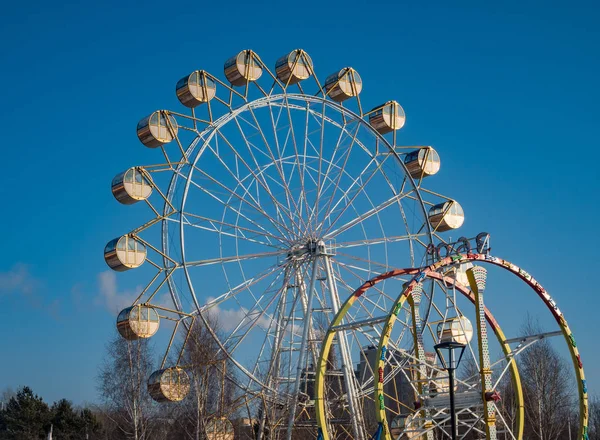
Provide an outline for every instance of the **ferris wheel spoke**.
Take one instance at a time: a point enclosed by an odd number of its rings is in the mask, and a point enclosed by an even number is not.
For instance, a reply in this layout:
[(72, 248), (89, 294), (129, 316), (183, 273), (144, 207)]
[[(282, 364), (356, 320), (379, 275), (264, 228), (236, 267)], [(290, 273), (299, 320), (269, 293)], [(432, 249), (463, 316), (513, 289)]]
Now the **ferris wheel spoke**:
[[(389, 312), (390, 306), (386, 303), (393, 304), (395, 299), (384, 293), (384, 291), (380, 289), (376, 289), (377, 293), (378, 293), (376, 302), (372, 300), (373, 295), (366, 296), (360, 304), (360, 308), (365, 312), (372, 318), (376, 318), (374, 312), (377, 311), (381, 312), (382, 316), (385, 316)], [(384, 301), (383, 305), (379, 304)], [(367, 307), (369, 305), (372, 307)], [(381, 316), (376, 316), (378, 318)]]
[(301, 218), (304, 210), (307, 214), (304, 223), (306, 230), (309, 234), (313, 233), (309, 212), (310, 206), (307, 195), (306, 176), (308, 152), (309, 138), (309, 122), (311, 109), (308, 101), (301, 107), (296, 108), (304, 113), (304, 120), (303, 141), (301, 146), (297, 136), (291, 112), (289, 103), (286, 99), (285, 104), (285, 112), (288, 118), (289, 126), (284, 149), (290, 142), (290, 138), (293, 150), (293, 154), (295, 161), (295, 167), (293, 167), (288, 180), (289, 185), (293, 178), (293, 171), (295, 168), (300, 185), (298, 197), (298, 208), (297, 213)]
[[(343, 159), (343, 164), (339, 168), (339, 172), (334, 186), (326, 208), (323, 215), (323, 220), (318, 224), (317, 229), (321, 228), (323, 223), (331, 211), (331, 207), (335, 197), (335, 195), (339, 187), (344, 174), (343, 172), (346, 168), (355, 143), (351, 142), (345, 153), (342, 153), (340, 159)], [(334, 157), (335, 154), (338, 150), (345, 131), (346, 125), (343, 126), (344, 130), (340, 132), (336, 146), (329, 165), (333, 165)], [(324, 179), (325, 182), (329, 179), (329, 173), (332, 167), (328, 166)], [(352, 139), (355, 139), (361, 126), (357, 123), (356, 130), (353, 134)]]
[[(389, 311), (389, 307), (385, 304), (381, 305), (378, 301), (383, 301), (387, 298), (390, 298), (386, 295), (380, 295), (377, 303), (372, 301), (370, 297), (363, 298), (363, 301), (371, 304), (375, 309), (373, 310), (378, 310), (382, 312), (382, 314), (387, 314)], [(341, 263), (339, 261), (335, 261), (335, 265), (341, 268), (343, 268), (359, 280), (361, 280), (360, 276), (348, 266)], [(356, 286), (352, 286), (345, 281), (346, 277), (341, 276), (336, 277), (336, 281), (346, 287), (349, 292), (353, 292)], [(390, 302), (393, 303), (393, 301)]]
[[(349, 312), (349, 316), (351, 316), (358, 320), (359, 312), (364, 311), (371, 318), (379, 318), (380, 316), (375, 317), (375, 311), (380, 311), (384, 317), (389, 311), (389, 307), (395, 302), (395, 298), (391, 297), (381, 288), (374, 286), (370, 288), (378, 294), (374, 295), (367, 295), (361, 296), (361, 301), (359, 301), (355, 313)], [(358, 277), (357, 273), (353, 271), (351, 267), (347, 266), (342, 263), (336, 262), (339, 265), (348, 271), (354, 276)], [(382, 305), (378, 302), (387, 300), (389, 304)], [(340, 271), (338, 279), (343, 280), (343, 276)], [(377, 302), (374, 302), (371, 298), (376, 295)], [(370, 304), (371, 308), (366, 307)]]
[[(263, 353), (265, 344), (269, 344), (269, 329), (273, 326), (280, 326), (280, 323), (276, 322), (272, 315), (268, 315), (266, 311), (271, 307), (276, 300), (280, 299), (286, 288), (287, 283), (285, 280), (277, 290), (270, 290), (279, 279), (279, 275), (270, 285), (266, 292), (273, 292), (270, 298), (264, 295), (256, 299), (255, 304), (246, 314), (246, 318), (253, 314), (252, 319), (248, 319), (248, 328), (244, 329), (242, 333), (236, 334), (238, 330), (243, 329), (244, 321), (240, 322), (236, 328), (226, 340), (227, 344), (235, 339), (235, 344), (229, 348), (232, 354), (238, 346), (244, 341), (247, 336), (257, 325), (263, 328), (266, 327), (267, 331), (260, 350)], [(260, 305), (265, 297), (269, 298), (265, 307)], [(264, 322), (268, 320), (268, 325)]]
[[(268, 186), (263, 180), (258, 177), (257, 173), (259, 169), (255, 170), (251, 168), (249, 164), (243, 158), (232, 144), (223, 133), (219, 131), (218, 134), (225, 142), (236, 158), (236, 160), (243, 164), (248, 173), (253, 177), (255, 182), (265, 191), (273, 206), (278, 207), (284, 212), (291, 223), (292, 229), (297, 226), (293, 221), (290, 215), (285, 209), (285, 207), (278, 202)], [(289, 229), (285, 224), (276, 221), (261, 208), (260, 210), (271, 223), (281, 232), (280, 228), (287, 230), (290, 235), (294, 236), (295, 232)], [(256, 158), (252, 153), (251, 148), (248, 146), (250, 154), (256, 163)], [(263, 206), (260, 202), (252, 197), (254, 202), (258, 205)], [(241, 132), (241, 128), (238, 124), (242, 137), (245, 139), (243, 132)], [(249, 189), (247, 194), (250, 195)]]
[[(288, 176), (284, 181), (286, 188), (292, 188), (293, 181), (296, 175), (300, 178), (301, 171), (298, 162), (298, 156), (296, 152), (293, 152), (291, 157), (293, 161), (285, 163), (289, 166)], [(295, 207), (295, 214), (299, 219), (303, 217), (303, 207), (305, 204), (303, 194), (303, 189), (302, 186), (299, 190), (299, 194), (296, 194), (296, 199), (299, 199), (294, 203)], [(286, 149), (288, 144), (293, 144), (292, 135), (292, 129), (288, 128), (283, 148)], [(306, 221), (302, 220), (305, 234), (308, 229)]]
[[(355, 264), (344, 263), (338, 259), (336, 263), (349, 271), (357, 271), (352, 273), (354, 274), (361, 273), (368, 278), (374, 273), (373, 269), (371, 269), (371, 265), (376, 265), (369, 260), (362, 258), (355, 257), (357, 258), (352, 258), (356, 261), (359, 261), (365, 263), (367, 263), (367, 267), (359, 266), (353, 265)], [(357, 276), (357, 279), (361, 280), (361, 277)], [(352, 257), (349, 255), (345, 255), (343, 256)], [(382, 268), (384, 265), (379, 264)], [(387, 270), (393, 269), (392, 267)], [(339, 252), (337, 255), (341, 255)]]
[(200, 313), (207, 311), (214, 307), (216, 307), (233, 297), (257, 284), (268, 277), (275, 272), (280, 270), (281, 268), (280, 264), (276, 264), (271, 266), (259, 274), (252, 278), (248, 279), (236, 286), (228, 289), (228, 291), (215, 298), (198, 308)]
[[(277, 299), (277, 295), (273, 295), (265, 307), (259, 307), (260, 302), (263, 298), (263, 296), (259, 297), (256, 304), (246, 313), (242, 321), (239, 323), (234, 332), (225, 339), (224, 345), (228, 347), (228, 351), (233, 354), (236, 350), (244, 341), (253, 329), (258, 326), (262, 328), (270, 326), (274, 318), (266, 313), (266, 309), (271, 306), (273, 302)], [(247, 320), (247, 325), (245, 329), (243, 328), (244, 320)], [(240, 334), (236, 334), (238, 330), (241, 330)], [(232, 341), (236, 342), (231, 346)]]
[[(258, 132), (260, 132), (262, 131), (259, 126), (260, 125), (257, 120), (256, 123), (256, 125), (251, 122), (241, 114), (236, 118), (244, 122)], [(249, 139), (254, 136), (253, 135), (251, 135), (247, 137)], [(250, 107), (249, 109), (252, 114), (253, 111)]]
[[(336, 261), (339, 265), (350, 270), (354, 270), (363, 273), (363, 279), (365, 276), (369, 277), (374, 271), (370, 266), (377, 266), (381, 268), (385, 271), (393, 270), (396, 267), (393, 267), (366, 259), (338, 252), (337, 251), (337, 256), (342, 256), (353, 260), (359, 262), (366, 263), (367, 267), (359, 266), (343, 262), (338, 259)], [(358, 279), (362, 279), (359, 276)]]
[[(216, 133), (222, 138), (239, 162), (243, 164), (246, 169), (253, 177), (255, 182), (261, 186), (275, 207), (279, 207), (282, 211), (287, 214), (286, 216), (291, 223), (292, 229), (298, 226), (293, 220), (288, 211), (286, 211), (284, 206), (278, 201), (271, 191), (268, 185), (264, 179), (260, 179), (256, 172), (261, 169), (260, 168), (253, 152), (238, 121), (236, 119), (236, 125), (248, 149), (250, 155), (257, 168), (254, 171), (224, 134), (220, 130)], [(295, 233), (291, 230), (283, 223), (276, 222), (263, 211), (264, 215), (273, 223), (285, 229), (292, 235)], [(261, 205), (257, 200), (253, 198), (254, 203)]]
[(185, 262), (185, 266), (192, 267), (204, 266), (216, 264), (230, 263), (269, 257), (275, 257), (287, 254), (289, 250), (280, 250), (282, 251), (267, 252), (243, 255), (235, 255), (217, 258), (199, 260), (195, 261)]
[[(318, 217), (318, 204), (316, 201), (314, 207), (310, 210), (309, 216), (309, 220), (312, 224)], [(325, 190), (323, 192), (324, 194), (336, 183), (329, 178), (329, 183), (324, 186)], [(319, 181), (315, 180), (311, 173), (307, 173), (313, 183), (319, 188), (321, 184), (319, 178)], [(340, 168), (336, 164), (332, 165), (330, 164), (333, 168), (337, 169), (341, 173), (348, 173)], [(315, 168), (311, 166), (307, 166), (306, 169), (313, 172), (318, 172)], [(316, 230), (323, 225), (322, 221), (314, 230)], [(365, 195), (373, 207), (373, 205), (368, 196), (369, 195)], [(323, 161), (319, 161), (320, 165)], [(352, 208), (356, 211), (356, 208)], [(358, 212), (355, 213), (358, 215)]]
[(330, 246), (333, 249), (340, 249), (349, 248), (366, 245), (373, 245), (387, 243), (392, 243), (409, 240), (421, 236), (426, 235), (422, 233), (423, 234), (400, 235), (387, 237), (383, 237), (368, 239), (357, 240), (346, 242), (336, 242)]
[[(287, 239), (287, 234), (279, 227), (287, 228), (277, 222), (262, 209), (259, 205), (252, 202), (240, 195), (212, 177), (199, 168), (195, 167), (197, 171), (217, 185), (230, 195), (230, 201), (232, 197), (240, 202), (240, 206), (247, 206), (251, 208), (269, 221), (274, 228), (280, 233), (283, 239)], [(189, 183), (210, 197), (222, 204), (225, 208), (230, 210), (241, 216), (266, 233), (269, 233), (266, 229), (255, 221), (251, 219), (240, 211), (235, 209), (232, 204), (222, 200), (213, 192), (191, 179)], [(248, 194), (247, 188), (244, 194)], [(242, 185), (243, 188), (246, 188)]]
[[(268, 169), (271, 165), (277, 167), (277, 163), (267, 154), (253, 143), (248, 140), (249, 136), (247, 136), (238, 121), (237, 125), (238, 130), (247, 147), (248, 152), (256, 168), (256, 173), (251, 170), (247, 163), (244, 164), (254, 178), (257, 188), (257, 202), (260, 203), (260, 193), (258, 189), (259, 184), (267, 194), (276, 209), (278, 217), (284, 225), (286, 220), (280, 215), (284, 211), (293, 228), (298, 226), (294, 221), (291, 215), (291, 210), (289, 205), (286, 207), (276, 200), (274, 193), (271, 189), (268, 181), (279, 184), (275, 179), (269, 176)], [(256, 156), (255, 152), (261, 154), (267, 160), (267, 164), (260, 166)], [(271, 150), (263, 134), (262, 138), (264, 141), (266, 149)], [(225, 138), (227, 143), (230, 145), (232, 144)], [(262, 177), (259, 180), (258, 176)], [(262, 131), (259, 133), (262, 135)]]
[[(315, 231), (313, 226), (316, 210), (316, 204), (307, 203), (305, 210), (307, 214), (307, 224), (311, 225), (310, 231), (314, 233)], [(305, 158), (304, 169), (308, 178), (310, 184), (314, 185), (315, 189), (319, 186), (317, 181), (311, 172), (317, 171), (310, 165), (306, 163), (307, 156)], [(311, 160), (315, 157), (308, 156)], [(323, 162), (321, 160), (319, 163)], [(313, 205), (311, 208), (311, 204)]]
[(337, 229), (324, 235), (325, 239), (331, 239), (335, 237), (341, 233), (361, 223), (372, 216), (377, 214), (393, 204), (400, 202), (403, 198), (407, 197), (409, 193), (403, 194), (397, 194), (373, 208), (364, 213), (341, 226)]
[(216, 159), (218, 160), (223, 167), (236, 182), (237, 186), (241, 187), (244, 191), (243, 196), (247, 196), (252, 198), (252, 202), (257, 206), (260, 206), (260, 203), (258, 191), (256, 197), (253, 196), (251, 189), (252, 183), (257, 180), (251, 181), (246, 185), (243, 182), (250, 179), (248, 178), (253, 174), (248, 174), (242, 179), (239, 174), (240, 170), (239, 171), (238, 156), (235, 157), (236, 161), (235, 166), (236, 172), (232, 171), (231, 167), (227, 165), (218, 153), (219, 147), (218, 136), (214, 138), (215, 145), (214, 149), (209, 143), (207, 146), (207, 150), (211, 151)]
[[(285, 291), (290, 279), (290, 273), (287, 271), (279, 295), (279, 300), (274, 315), (280, 319), (273, 319), (262, 344), (261, 348), (257, 357), (258, 361), (253, 371), (255, 375), (261, 362), (269, 362), (267, 374), (269, 385), (277, 382), (277, 377), (273, 378), (273, 374), (277, 375), (280, 365), (281, 349), (283, 338), (280, 333), (283, 329), (285, 332), (285, 328), (282, 329), (283, 318), (285, 314), (286, 298)], [(268, 355), (265, 350), (271, 347), (270, 359), (263, 359), (263, 355)], [(270, 337), (273, 337), (273, 343), (270, 343)], [(270, 333), (274, 331), (274, 334)]]
[[(200, 169), (196, 168), (200, 173), (206, 176), (229, 194), (230, 198), (235, 197), (239, 201), (241, 205), (248, 206), (259, 213), (268, 218), (268, 216), (260, 207), (250, 202), (221, 183), (217, 181)], [(237, 213), (242, 214), (231, 207), (231, 203), (221, 200), (214, 192), (192, 180), (190, 180), (190, 184), (221, 204), (225, 207), (230, 209)], [(244, 218), (263, 230), (266, 234), (267, 233), (266, 229), (246, 216), (243, 216)]]
[[(366, 194), (365, 188), (372, 179), (374, 177), (383, 173), (382, 168), (385, 162), (389, 156), (386, 156), (383, 161), (378, 162), (376, 157), (373, 156), (357, 177), (352, 182), (333, 207), (330, 212), (335, 212), (335, 211), (340, 203), (344, 202), (344, 205), (342, 209), (338, 214), (335, 219), (331, 221), (329, 227), (324, 231), (323, 235), (326, 235), (334, 227), (337, 222), (343, 215), (350, 206), (354, 206), (353, 203), (360, 194)], [(364, 182), (362, 178), (365, 173), (374, 162), (378, 165), (375, 168)], [(351, 199), (347, 200), (348, 196), (358, 182), (361, 182), (360, 185), (354, 193)], [(337, 192), (337, 188), (333, 193)]]
[[(303, 147), (302, 156), (302, 166), (301, 164), (302, 172), (300, 173), (301, 191), (301, 195), (303, 196), (304, 200), (308, 231), (313, 236), (315, 231), (312, 228), (310, 208), (305, 182), (307, 171), (307, 165), (308, 145), (309, 137), (310, 103), (306, 104), (304, 131), (303, 141), (302, 149)], [(291, 115), (288, 106), (288, 113), (290, 117), (290, 123), (291, 121)], [(294, 139), (295, 141), (295, 133), (293, 133)], [(298, 165), (300, 168), (300, 164), (298, 160)]]
[[(277, 127), (283, 111), (283, 105), (279, 109), (279, 113), (276, 120), (273, 113), (273, 107), (269, 105), (269, 111), (274, 140), (275, 142), (275, 147), (278, 153), (278, 158), (283, 159), (284, 156), (283, 151), (280, 145)], [(280, 161), (275, 158), (273, 151), (270, 147), (264, 136), (264, 133), (261, 132), (266, 147), (270, 157), (275, 166), (281, 182), (285, 183), (286, 181), (285, 174)], [(296, 202), (295, 198), (290, 189), (288, 184), (282, 185), (284, 190), (289, 212), (299, 212), (298, 206)], [(255, 113), (251, 111), (254, 119), (257, 120)], [(294, 205), (293, 211), (291, 205)]]
[[(325, 160), (319, 160), (315, 157), (309, 156), (309, 157), (318, 161), (319, 169), (314, 168), (312, 165), (305, 163), (304, 168), (308, 177), (316, 190), (316, 194), (314, 203), (312, 209), (308, 203), (307, 210), (308, 219), (307, 223), (311, 225), (315, 224), (318, 218), (319, 198), (319, 194), (322, 189), (324, 194), (335, 184), (330, 178), (328, 183), (321, 188), (321, 186), (326, 180), (322, 180), (321, 171), (322, 165)], [(343, 171), (336, 165), (332, 165), (332, 167), (338, 169), (339, 173)], [(317, 229), (317, 225), (311, 229), (314, 233)], [(313, 174), (313, 173), (317, 175), (317, 179)], [(331, 165), (329, 161), (326, 162)], [(312, 142), (310, 142), (311, 146)]]
[[(325, 183), (328, 178), (330, 169), (333, 164), (343, 135), (343, 131), (340, 131), (330, 161), (329, 159), (327, 169), (324, 176), (322, 173), (322, 167), (323, 161), (319, 161), (318, 176), (318, 181), (316, 199), (315, 203), (316, 217), (318, 220), (319, 216), (319, 212), (320, 200)], [(322, 120), (320, 121), (315, 117), (317, 121), (321, 126), (319, 149), (319, 157), (323, 157), (324, 139), (325, 122), (324, 122), (326, 105), (323, 102), (323, 109), (321, 114)]]
[[(185, 218), (188, 225), (194, 227), (201, 226), (197, 223), (192, 223), (187, 217), (195, 218), (202, 222), (206, 222), (212, 225), (214, 229), (206, 229), (220, 233), (227, 233), (221, 229), (217, 229), (216, 224), (232, 230), (238, 230), (250, 233), (262, 237), (268, 241), (266, 242), (257, 242), (264, 245), (280, 249), (284, 249), (284, 247), (278, 246), (271, 241), (271, 239), (275, 240), (281, 245), (287, 245), (287, 243), (282, 241), (281, 238), (264, 231), (260, 231), (235, 224), (222, 221), (215, 219), (191, 213), (183, 212), (180, 214)], [(242, 238), (250, 240), (250, 238), (243, 236)]]
[[(253, 176), (267, 194), (274, 206), (279, 207), (286, 215), (293, 229), (294, 227), (298, 231), (300, 231), (300, 224), (295, 222), (291, 215), (289, 208), (286, 210), (285, 206), (281, 204), (273, 194), (267, 182), (264, 178), (260, 179), (257, 175), (239, 154), (223, 133), (219, 133), (225, 140), (225, 141), (231, 148), (239, 159)], [(248, 150), (248, 152), (252, 159), (257, 170), (261, 169), (255, 156), (252, 147), (247, 138), (246, 134), (238, 120), (236, 118), (235, 124), (239, 131), (240, 135), (244, 141)], [(261, 155), (265, 153), (261, 151)], [(267, 143), (265, 139), (265, 144)], [(262, 173), (260, 173), (261, 177)]]
[[(186, 226), (199, 229), (205, 231), (213, 232), (223, 236), (227, 236), (232, 238), (245, 240), (254, 243), (273, 248), (283, 250), (283, 247), (274, 245), (269, 239), (268, 237), (263, 234), (255, 234), (261, 237), (266, 237), (268, 241), (267, 242), (259, 240), (254, 237), (246, 236), (243, 231), (249, 232), (254, 231), (247, 228), (232, 226), (227, 226), (236, 232), (235, 233), (224, 230), (222, 228), (218, 228), (214, 225), (221, 223), (222, 226), (229, 225), (228, 223), (222, 222), (212, 219), (206, 219), (201, 221), (209, 223), (211, 227), (202, 225), (198, 223), (194, 223), (187, 219), (183, 213), (182, 215), (185, 219), (180, 221)], [(172, 222), (178, 222), (175, 218)]]
[[(301, 223), (304, 231), (308, 231), (308, 225), (303, 217), (303, 207), (306, 203), (305, 196), (305, 189), (301, 167), (300, 154), (298, 148), (294, 127), (294, 122), (292, 118), (289, 103), (286, 96), (282, 109), (287, 118), (289, 125), (287, 125), (286, 138), (283, 144), (282, 154), (287, 148), (288, 144), (291, 144), (293, 152), (292, 156), (294, 157), (295, 165), (289, 174), (286, 186), (290, 187), (294, 174), (294, 169), (295, 167), (300, 183), (299, 193), (296, 197), (297, 200), (295, 204), (296, 213), (299, 223)], [(277, 133), (274, 134), (277, 138)]]
[[(252, 292), (249, 285), (245, 289), (249, 292), (253, 299), (253, 303), (250, 309), (243, 306), (236, 295), (232, 297), (236, 303), (236, 309), (243, 313), (244, 316), (240, 320), (235, 326), (233, 330), (224, 342), (228, 343), (235, 339), (240, 339), (241, 336), (235, 334), (244, 326), (245, 322), (250, 314), (256, 315), (256, 319), (252, 320), (248, 320), (254, 323), (260, 319), (266, 312), (266, 308), (260, 304), (262, 300), (268, 298), (272, 288), (281, 276), (282, 272), (280, 270), (279, 272), (260, 296), (256, 297)], [(272, 298), (277, 296), (278, 291), (275, 291), (271, 297)], [(267, 308), (269, 307), (273, 299), (267, 301)], [(243, 334), (244, 336), (252, 329), (247, 329), (247, 332)], [(231, 352), (232, 347), (229, 347)]]
[[(365, 172), (372, 164), (377, 162), (377, 158), (372, 157), (367, 163), (365, 167), (357, 177), (353, 179), (351, 183), (348, 187), (342, 194), (334, 205), (329, 207), (327, 213), (334, 213), (340, 204), (340, 203), (344, 203), (344, 207), (333, 221), (330, 220), (330, 224), (329, 228), (331, 228), (344, 213), (346, 208), (352, 205), (352, 203), (355, 199), (364, 189), (370, 180), (370, 179), (360, 185), (351, 199), (348, 196), (358, 182), (362, 182), (362, 177)], [(332, 200), (337, 192), (340, 183), (338, 182), (332, 193)], [(370, 176), (373, 176), (381, 167), (377, 167)], [(321, 228), (325, 220), (325, 219), (319, 225)], [(324, 235), (329, 231), (325, 230)]]

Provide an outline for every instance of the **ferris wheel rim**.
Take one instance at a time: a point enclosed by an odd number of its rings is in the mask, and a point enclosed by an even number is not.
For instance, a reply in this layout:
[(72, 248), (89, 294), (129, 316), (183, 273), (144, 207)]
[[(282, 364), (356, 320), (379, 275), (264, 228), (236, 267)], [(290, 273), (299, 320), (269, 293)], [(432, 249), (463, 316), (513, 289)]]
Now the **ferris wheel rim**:
[[(372, 126), (357, 114), (342, 106), (323, 98), (299, 94), (282, 94), (273, 95), (248, 102), (228, 114), (224, 115), (200, 133), (188, 148), (185, 154), (189, 156), (198, 148), (193, 163), (194, 167), (202, 155), (207, 144), (216, 134), (220, 127), (232, 121), (238, 115), (250, 109), (266, 107), (277, 103), (282, 106), (289, 106), (290, 99), (316, 103), (333, 108), (340, 113), (350, 115), (360, 126), (365, 128), (381, 142), (382, 146), (388, 149), (394, 159), (396, 165), (400, 164), (404, 177), (412, 188), (410, 192), (417, 198), (420, 209), (423, 215), (427, 241), (431, 242), (432, 238), (431, 230), (426, 214), (426, 209), (417, 186), (397, 153), (384, 137), (375, 131)], [(179, 213), (183, 215), (191, 180), (190, 176), (195, 168), (191, 167), (187, 175), (181, 172), (185, 164), (180, 164), (174, 173), (169, 186), (168, 197), (172, 202), (174, 191), (180, 181), (186, 182)], [(198, 312), (202, 307), (197, 297), (193, 281), (186, 262), (184, 223), (180, 219), (180, 235), (179, 239), (183, 263), (181, 265), (185, 274), (185, 278), (196, 308)], [(169, 287), (176, 307), (181, 311), (183, 307), (172, 278), (169, 278)], [(169, 250), (168, 243), (167, 220), (163, 220), (163, 248), (167, 254)], [(339, 128), (339, 124), (330, 119), (322, 119), (334, 124)], [(302, 106), (297, 106), (297, 110), (307, 110)], [(240, 364), (236, 362), (238, 367), (243, 368)], [(245, 369), (244, 374), (249, 373)], [(408, 231), (409, 226), (405, 224)]]

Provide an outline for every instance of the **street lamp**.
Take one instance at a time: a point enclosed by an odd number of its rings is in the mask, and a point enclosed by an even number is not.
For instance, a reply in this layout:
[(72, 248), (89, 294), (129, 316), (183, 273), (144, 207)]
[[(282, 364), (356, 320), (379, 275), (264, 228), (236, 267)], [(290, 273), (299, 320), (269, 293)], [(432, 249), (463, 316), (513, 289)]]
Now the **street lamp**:
[(457, 369), (463, 354), (465, 351), (466, 344), (454, 341), (444, 341), (434, 346), (435, 350), (442, 365), (442, 368), (448, 372), (448, 376), (450, 388), (450, 422), (452, 429), (452, 440), (456, 440), (458, 436), (456, 421), (456, 413), (454, 407), (454, 370)]
[(448, 372), (449, 380), (449, 387), (452, 439), (456, 439), (458, 435), (457, 430), (455, 407), (455, 397), (454, 372), (458, 367), (463, 356), (466, 345), (471, 341), (473, 334), (473, 327), (469, 319), (461, 315), (444, 321), (438, 324), (437, 330), (440, 342), (434, 347), (443, 369)]
[(452, 439), (456, 440), (458, 434), (457, 429), (454, 396), (454, 372), (458, 367), (462, 358), (466, 345), (462, 343), (452, 340), (443, 341), (436, 345), (434, 347), (443, 369), (447, 371), (449, 376), (450, 413), (451, 419)]

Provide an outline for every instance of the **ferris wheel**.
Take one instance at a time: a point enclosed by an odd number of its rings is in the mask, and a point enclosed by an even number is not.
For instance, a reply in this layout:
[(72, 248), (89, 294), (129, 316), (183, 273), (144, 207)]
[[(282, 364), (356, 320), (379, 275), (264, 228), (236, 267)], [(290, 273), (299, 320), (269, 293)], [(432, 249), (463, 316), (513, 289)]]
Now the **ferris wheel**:
[[(149, 281), (134, 303), (119, 314), (116, 327), (128, 340), (153, 336), (164, 318), (176, 321), (171, 342), (177, 331), (188, 331), (193, 322), (201, 322), (217, 344), (220, 355), (231, 363), (227, 373), (243, 396), (261, 408), (260, 433), (267, 424), (271, 432), (290, 439), (295, 428), (315, 431), (313, 388), (323, 339), (341, 306), (359, 284), (398, 267), (421, 267), (433, 262), (431, 250), (446, 245), (441, 233), (459, 228), (465, 219), (459, 202), (424, 188), (421, 184), (440, 170), (440, 156), (431, 146), (401, 146), (397, 132), (405, 123), (405, 112), (396, 101), (368, 104), (360, 99), (364, 83), (356, 70), (347, 66), (320, 80), (307, 53), (297, 49), (279, 58), (272, 71), (255, 52), (245, 49), (225, 62), (223, 79), (203, 70), (194, 71), (176, 82), (176, 97), (185, 110), (158, 110), (139, 121), (137, 136), (146, 147), (157, 150), (159, 164), (129, 168), (112, 179), (112, 193), (125, 206), (144, 201), (151, 212), (147, 222), (108, 243), (104, 251), (107, 264), (116, 271), (139, 269)], [(360, 343), (378, 345), (382, 333), (358, 324), (386, 313), (395, 305), (397, 292), (394, 283), (411, 281), (411, 273), (381, 282), (376, 295), (362, 301), (347, 329), (338, 329), (335, 347), (329, 349), (330, 362), (337, 365), (338, 387), (351, 414), (362, 414), (361, 399), (370, 388), (357, 379), (353, 364), (355, 343), (346, 336), (360, 334)], [(175, 365), (164, 365), (150, 377), (149, 390), (157, 401), (179, 401), (191, 387), (180, 353)], [(409, 324), (395, 326), (397, 345), (412, 339)], [(422, 297), (423, 318), (426, 322), (434, 304), (433, 292)], [(361, 439), (356, 417), (345, 420)]]

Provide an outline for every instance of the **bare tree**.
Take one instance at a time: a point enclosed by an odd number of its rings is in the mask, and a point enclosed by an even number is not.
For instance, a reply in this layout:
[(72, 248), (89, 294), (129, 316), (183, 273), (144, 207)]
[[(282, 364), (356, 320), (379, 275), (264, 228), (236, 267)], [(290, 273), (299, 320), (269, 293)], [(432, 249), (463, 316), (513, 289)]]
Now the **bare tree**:
[[(178, 422), (178, 427), (173, 430), (179, 431), (177, 438), (183, 438), (198, 440), (204, 438), (205, 424), (210, 417), (223, 417), (230, 418), (234, 417), (232, 406), (236, 391), (235, 386), (229, 378), (233, 373), (233, 367), (201, 320), (195, 320), (186, 343), (181, 362), (190, 376), (191, 386), (189, 395), (174, 410), (174, 416)], [(215, 317), (209, 317), (211, 328), (218, 331), (218, 324)]]
[(98, 379), (98, 386), (105, 405), (105, 417), (112, 421), (116, 428), (112, 438), (119, 438), (137, 440), (150, 440), (153, 405), (147, 390), (147, 380), (152, 372), (152, 354), (147, 340), (128, 341), (117, 335), (107, 345), (107, 355), (101, 369)]
[(589, 401), (589, 415), (588, 432), (589, 440), (600, 440), (600, 398), (597, 396), (593, 396)]
[[(542, 339), (534, 344), (519, 355), (518, 360), (525, 403), (525, 437), (530, 439), (555, 440), (568, 437), (566, 422), (569, 418), (573, 407), (574, 397), (572, 393), (573, 387), (573, 381), (569, 375), (566, 363), (556, 351), (547, 339)], [(542, 334), (543, 330), (538, 322), (528, 316), (521, 329), (522, 334), (527, 335)]]
[(498, 384), (497, 391), (499, 391), (501, 399), (496, 403), (498, 410), (502, 415), (504, 421), (512, 433), (517, 432), (517, 417), (519, 412), (519, 408), (517, 398), (517, 392), (514, 386), (513, 377), (510, 371), (505, 371), (507, 364), (504, 362), (496, 369), (495, 374), (504, 371), (505, 373)]
[(0, 391), (0, 410), (4, 410), (4, 409), (10, 400), (11, 398), (16, 396), (16, 392), (10, 387), (6, 387), (1, 393)]

